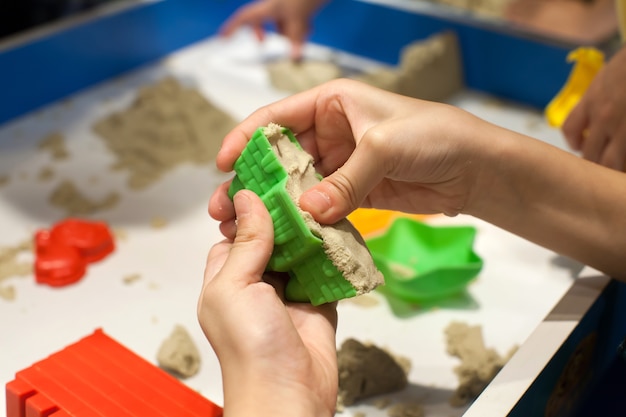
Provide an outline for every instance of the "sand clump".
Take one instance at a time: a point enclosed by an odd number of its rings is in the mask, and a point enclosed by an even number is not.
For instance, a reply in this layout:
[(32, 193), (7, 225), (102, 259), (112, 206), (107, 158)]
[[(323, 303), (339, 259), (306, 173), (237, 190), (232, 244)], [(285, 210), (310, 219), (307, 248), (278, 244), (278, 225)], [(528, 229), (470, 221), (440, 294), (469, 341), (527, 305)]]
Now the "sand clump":
[(41, 140), (38, 146), (39, 150), (45, 151), (49, 153), (53, 159), (58, 161), (68, 159), (70, 155), (66, 147), (65, 138), (60, 132), (55, 132), (50, 134)]
[(342, 77), (342, 69), (334, 63), (325, 61), (305, 60), (297, 62), (291, 59), (286, 58), (269, 63), (266, 67), (271, 83), (277, 89), (294, 93), (304, 91), (331, 80)]
[[(3, 284), (3, 281), (13, 277), (28, 276), (33, 273), (33, 268), (32, 261), (27, 261), (19, 260), (23, 253), (33, 253), (33, 244), (32, 240), (27, 240), (16, 245), (5, 247), (0, 247), (0, 284)], [(8, 301), (14, 300), (16, 295), (14, 287), (6, 285), (0, 285), (0, 297)]]
[(176, 325), (173, 331), (162, 343), (157, 354), (157, 361), (160, 367), (167, 371), (184, 378), (190, 377), (196, 374), (199, 370), (201, 363), (201, 359), (200, 354), (191, 337), (185, 328), (180, 325)]
[(413, 403), (399, 403), (391, 406), (387, 411), (387, 415), (390, 417), (424, 417), (424, 411), (423, 407), (419, 404)]
[(453, 32), (444, 32), (430, 36), (425, 40), (416, 41), (406, 46), (402, 49), (398, 66), (378, 69), (369, 73), (360, 75), (356, 79), (385, 90), (411, 97), (433, 101), (444, 101), (464, 88), (464, 83), (460, 50), (457, 37)]
[(236, 124), (235, 120), (228, 114), (211, 103), (196, 89), (183, 86), (175, 78), (168, 77), (152, 85), (140, 89), (134, 102), (128, 109), (111, 115), (95, 123), (93, 129), (104, 141), (117, 160), (113, 168), (128, 171), (128, 184), (131, 189), (140, 190), (149, 186), (159, 179), (167, 172), (184, 163), (200, 165), (207, 164), (215, 159), (223, 138)]
[(110, 209), (114, 207), (118, 204), (120, 198), (119, 194), (115, 192), (111, 192), (99, 200), (92, 199), (83, 194), (71, 180), (64, 180), (49, 194), (49, 200), (50, 204), (63, 210), (68, 216), (79, 215), (89, 215), (104, 210)]
[[(461, 53), (457, 37), (453, 32), (448, 31), (435, 34), (424, 40), (420, 40), (410, 43), (402, 49), (398, 66), (381, 67), (369, 72), (349, 76), (355, 79), (385, 90), (411, 97), (434, 101), (444, 101), (464, 87)], [(333, 62), (311, 61), (294, 62), (286, 58), (266, 65), (271, 84), (278, 89), (295, 93), (309, 89), (328, 81), (345, 76), (343, 70)]]
[[(322, 225), (316, 222), (310, 214), (301, 210), (299, 211), (305, 223), (314, 234), (322, 239), (322, 245), (327, 256), (344, 277), (355, 288), (357, 295), (364, 294), (383, 284), (384, 280), (382, 274), (376, 267), (369, 251), (361, 235), (347, 219), (343, 219), (332, 225)], [(319, 182), (313, 163), (313, 157), (300, 148), (282, 133), (282, 127), (271, 123), (264, 129), (264, 134), (269, 141), (274, 151), (288, 175), (286, 186), (286, 191), (294, 202), (298, 201), (303, 192)]]
[(408, 385), (408, 374), (411, 365), (408, 359), (394, 355), (387, 351), (372, 344), (364, 344), (354, 339), (346, 339), (337, 353), (339, 376), (338, 407), (339, 411), (345, 406), (354, 405), (357, 401), (379, 395), (400, 391)]
[(460, 359), (461, 363), (454, 368), (459, 380), (459, 385), (450, 400), (451, 405), (459, 407), (468, 404), (478, 396), (508, 361), (517, 348), (513, 348), (507, 355), (502, 356), (493, 349), (485, 346), (482, 333), (482, 327), (478, 325), (474, 326), (459, 322), (451, 322), (445, 330), (448, 353)]

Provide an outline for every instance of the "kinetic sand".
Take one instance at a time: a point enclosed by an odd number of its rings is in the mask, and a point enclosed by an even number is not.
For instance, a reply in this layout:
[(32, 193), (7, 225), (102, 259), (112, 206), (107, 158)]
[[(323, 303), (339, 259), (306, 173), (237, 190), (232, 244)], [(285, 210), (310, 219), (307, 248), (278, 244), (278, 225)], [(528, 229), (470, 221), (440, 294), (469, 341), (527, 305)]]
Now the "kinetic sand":
[(404, 389), (408, 383), (407, 377), (410, 367), (410, 363), (407, 359), (394, 356), (385, 350), (371, 344), (364, 344), (354, 339), (346, 339), (337, 353), (339, 377), (338, 408), (354, 404), (359, 400), (378, 395), (395, 392)]
[(481, 326), (470, 326), (464, 323), (453, 322), (445, 329), (448, 353), (459, 358), (462, 362), (454, 369), (460, 382), (449, 403), (454, 406), (463, 406), (474, 400), (485, 388), (508, 361), (516, 349), (512, 349), (506, 356), (501, 356), (493, 349), (485, 347)]
[[(302, 218), (311, 231), (322, 239), (325, 254), (355, 289), (358, 295), (366, 293), (384, 283), (384, 278), (375, 265), (364, 241), (360, 234), (348, 220), (344, 219), (332, 225), (322, 225), (316, 222), (308, 212), (300, 211)], [(281, 126), (271, 123), (265, 129), (264, 134), (269, 141), (274, 151), (288, 175), (286, 190), (293, 201), (297, 203), (303, 192), (319, 182), (313, 163), (313, 157), (298, 147), (283, 133)]]
[(131, 189), (143, 189), (154, 183), (166, 173), (182, 163), (207, 164), (214, 160), (223, 138), (236, 124), (232, 117), (212, 104), (196, 89), (184, 87), (173, 78), (165, 78), (157, 83), (141, 89), (131, 107), (97, 122), (92, 128), (104, 140), (108, 148), (117, 158), (115, 169), (125, 170), (129, 172), (128, 184)]

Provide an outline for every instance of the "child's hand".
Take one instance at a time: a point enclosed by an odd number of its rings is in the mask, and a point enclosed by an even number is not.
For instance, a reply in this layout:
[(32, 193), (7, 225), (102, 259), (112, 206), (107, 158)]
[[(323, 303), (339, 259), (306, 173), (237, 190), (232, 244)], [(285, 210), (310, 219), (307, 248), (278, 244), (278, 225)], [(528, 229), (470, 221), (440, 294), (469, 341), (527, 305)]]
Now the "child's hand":
[(264, 24), (271, 22), (275, 24), (278, 32), (286, 37), (292, 44), (291, 56), (295, 61), (301, 58), (303, 45), (311, 29), (311, 20), (314, 13), (328, 0), (256, 0), (239, 8), (223, 25), (220, 31), (224, 36), (229, 36), (242, 26), (250, 26), (256, 34), (259, 40), (263, 40), (265, 33)]
[(608, 167), (621, 171), (626, 170), (626, 47), (623, 47), (605, 66), (596, 76), (579, 103), (572, 111), (563, 125), (563, 132), (569, 144), (573, 149), (581, 152), (584, 158)]
[(199, 321), (221, 364), (224, 389), (225, 416), (271, 415), (276, 416), (333, 416), (335, 407), (338, 381), (335, 336), (337, 316), (334, 304), (317, 307), (301, 303), (285, 303), (283, 296), (285, 276), (263, 274), (273, 249), (273, 227), (271, 218), (260, 198), (250, 191), (245, 190), (237, 193), (233, 199), (237, 222), (232, 224), (234, 240), (226, 240), (214, 246), (208, 256), (202, 291), (198, 306)]

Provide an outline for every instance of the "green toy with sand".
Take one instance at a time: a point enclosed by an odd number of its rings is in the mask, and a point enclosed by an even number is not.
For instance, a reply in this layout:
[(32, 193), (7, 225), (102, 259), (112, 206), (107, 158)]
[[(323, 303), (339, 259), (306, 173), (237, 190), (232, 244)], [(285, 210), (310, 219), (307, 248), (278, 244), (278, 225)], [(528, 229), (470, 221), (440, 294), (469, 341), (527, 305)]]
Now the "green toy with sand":
[(236, 173), (228, 192), (231, 198), (240, 190), (245, 188), (259, 195), (271, 215), (274, 226), (274, 249), (266, 270), (288, 273), (290, 278), (286, 287), (286, 298), (290, 301), (309, 302), (315, 306), (367, 293), (385, 282), (383, 277), (376, 267), (362, 237), (346, 218), (332, 225), (318, 224), (309, 213), (300, 209), (297, 202), (304, 191), (321, 180), (315, 170), (312, 156), (304, 151), (291, 131), (272, 122), (266, 127), (261, 127), (257, 129), (233, 167)]

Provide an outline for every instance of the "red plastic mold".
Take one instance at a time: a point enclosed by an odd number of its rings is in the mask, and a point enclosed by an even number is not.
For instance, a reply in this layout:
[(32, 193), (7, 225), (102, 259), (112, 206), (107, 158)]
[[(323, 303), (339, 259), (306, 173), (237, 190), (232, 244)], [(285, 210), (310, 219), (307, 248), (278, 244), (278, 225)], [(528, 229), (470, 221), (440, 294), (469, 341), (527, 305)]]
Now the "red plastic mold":
[(17, 373), (15, 379), (6, 384), (6, 405), (7, 417), (185, 417), (222, 417), (222, 409), (175, 378), (137, 355), (105, 334), (101, 329), (97, 329), (94, 333)]
[(87, 264), (101, 260), (115, 250), (113, 235), (107, 225), (102, 222), (68, 218), (54, 225), (51, 230), (38, 230), (35, 236), (35, 272), (36, 282), (45, 283), (52, 286), (64, 286), (78, 281), (85, 273)]

